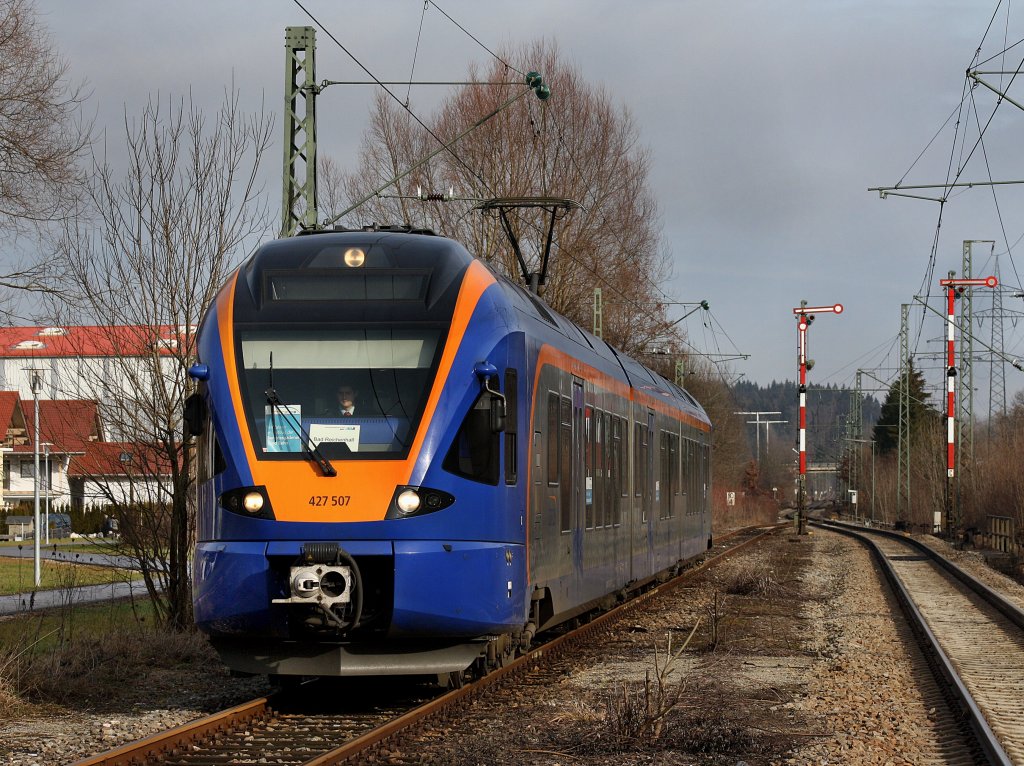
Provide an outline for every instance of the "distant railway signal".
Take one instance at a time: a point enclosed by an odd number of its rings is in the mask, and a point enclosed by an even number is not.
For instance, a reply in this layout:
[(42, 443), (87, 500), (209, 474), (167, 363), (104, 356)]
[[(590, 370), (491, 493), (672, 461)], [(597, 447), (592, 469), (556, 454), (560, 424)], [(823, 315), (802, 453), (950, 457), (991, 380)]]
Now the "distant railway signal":
[[(954, 490), (954, 482), (956, 471), (955, 426), (956, 386), (957, 371), (955, 355), (955, 301), (958, 294), (962, 294), (966, 288), (975, 286), (993, 288), (998, 285), (998, 279), (994, 276), (979, 278), (953, 278), (954, 272), (949, 272), (949, 278), (939, 280), (939, 285), (947, 289), (947, 361), (946, 380), (947, 394), (946, 409), (947, 431), (947, 473), (945, 497), (946, 527), (948, 533), (952, 533)], [(965, 328), (966, 333), (971, 328)]]
[(801, 301), (800, 307), (792, 309), (797, 318), (798, 338), (799, 389), (799, 478), (797, 511), (795, 521), (798, 534), (805, 534), (804, 510), (806, 505), (806, 474), (807, 470), (806, 453), (806, 372), (813, 367), (813, 360), (808, 360), (806, 354), (807, 347), (806, 336), (807, 330), (817, 314), (824, 313), (842, 314), (844, 307), (838, 303), (828, 306), (808, 307), (806, 301)]

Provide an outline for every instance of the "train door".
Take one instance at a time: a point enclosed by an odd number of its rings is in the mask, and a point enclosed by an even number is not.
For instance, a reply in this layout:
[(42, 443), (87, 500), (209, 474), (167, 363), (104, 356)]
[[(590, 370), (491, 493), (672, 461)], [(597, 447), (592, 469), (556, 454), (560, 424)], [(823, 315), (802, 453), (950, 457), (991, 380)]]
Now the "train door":
[(582, 379), (573, 377), (571, 403), (572, 407), (571, 486), (572, 507), (571, 508), (574, 585), (577, 598), (582, 587), (584, 533), (584, 505), (586, 498), (584, 455), (586, 440), (586, 424), (584, 416), (584, 391)]

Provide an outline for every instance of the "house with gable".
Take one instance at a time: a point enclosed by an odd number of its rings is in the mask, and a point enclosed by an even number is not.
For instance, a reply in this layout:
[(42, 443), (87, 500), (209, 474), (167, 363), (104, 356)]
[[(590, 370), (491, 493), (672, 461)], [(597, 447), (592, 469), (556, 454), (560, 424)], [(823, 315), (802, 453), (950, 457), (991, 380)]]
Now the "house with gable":
[(165, 454), (152, 445), (124, 442), (94, 442), (81, 454), (73, 455), (67, 473), (69, 483), (72, 507), (78, 509), (84, 506), (131, 505), (169, 501), (162, 478), (170, 475), (172, 467)]
[[(40, 502), (53, 508), (62, 507), (104, 506), (114, 503), (154, 502), (160, 497), (160, 477), (170, 474), (170, 466), (154, 447), (135, 443), (106, 441), (97, 402), (90, 400), (40, 400), (39, 405), (39, 434)], [(0, 390), (0, 430), (4, 435), (0, 448), (3, 459), (2, 505), (6, 509), (35, 502), (35, 401), (21, 399), (17, 392)]]
[(33, 503), (35, 484), (35, 403), (38, 396), (39, 416), (40, 500), (58, 506), (103, 505), (152, 501), (159, 496), (159, 479), (172, 469), (160, 460), (158, 449), (129, 441), (115, 418), (120, 400), (122, 408), (139, 391), (158, 384), (161, 375), (171, 378), (180, 362), (176, 357), (180, 346), (186, 343), (194, 329), (171, 325), (159, 326), (0, 327), (0, 457), (3, 463), (2, 508), (8, 511), (18, 504)]
[[(90, 444), (102, 440), (103, 434), (96, 401), (86, 400), (42, 400), (38, 401), (39, 419), (39, 438), (38, 447), (40, 478), (39, 491), (42, 503), (48, 501), (51, 506), (69, 504), (71, 499), (67, 471), (72, 456), (84, 454)], [(3, 503), (7, 507), (34, 500), (36, 442), (35, 401), (22, 401), (17, 392), (0, 391), (0, 430), (6, 428), (2, 449), (4, 458)]]

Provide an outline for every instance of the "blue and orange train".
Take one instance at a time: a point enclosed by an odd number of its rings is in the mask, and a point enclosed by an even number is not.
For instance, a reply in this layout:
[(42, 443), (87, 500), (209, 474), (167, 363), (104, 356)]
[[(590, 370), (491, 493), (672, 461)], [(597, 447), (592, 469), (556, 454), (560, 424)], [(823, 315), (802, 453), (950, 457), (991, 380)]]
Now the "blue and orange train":
[[(311, 233), (262, 245), (226, 282), (201, 325), (194, 376), (200, 384), (185, 414), (189, 431), (197, 437), (199, 516), (194, 565), (194, 618), (233, 670), (281, 676), (400, 674), (436, 674), (450, 678), (498, 664), (526, 648), (536, 632), (578, 616), (668, 573), (710, 547), (710, 422), (699, 404), (685, 391), (551, 310), (540, 298), (498, 275), (459, 244), (428, 231), (376, 229)], [(345, 415), (337, 404), (341, 387), (355, 391), (354, 412)]]

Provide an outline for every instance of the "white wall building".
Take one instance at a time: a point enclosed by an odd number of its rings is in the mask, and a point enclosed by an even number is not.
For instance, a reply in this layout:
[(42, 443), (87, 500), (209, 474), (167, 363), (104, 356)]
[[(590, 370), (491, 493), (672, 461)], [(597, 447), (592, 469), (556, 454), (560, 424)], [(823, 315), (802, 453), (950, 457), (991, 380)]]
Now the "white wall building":
[[(174, 326), (76, 326), (68, 327), (0, 327), (0, 454), (3, 460), (2, 507), (9, 509), (15, 504), (35, 500), (35, 408), (38, 395), (39, 415), (40, 499), (56, 506), (77, 503), (104, 505), (114, 501), (144, 502), (156, 498), (157, 485), (140, 480), (144, 447), (127, 442), (114, 413), (142, 397), (157, 383), (154, 370), (161, 370), (166, 382), (173, 381), (178, 362), (175, 356), (181, 336)], [(146, 469), (151, 469), (156, 458), (149, 454)]]

